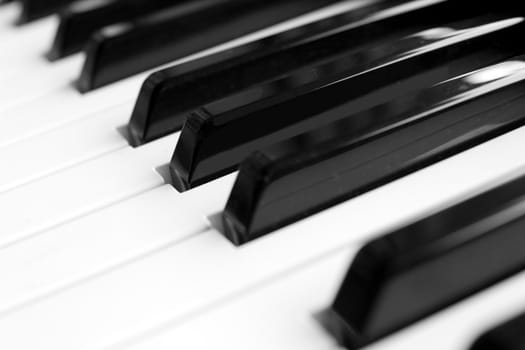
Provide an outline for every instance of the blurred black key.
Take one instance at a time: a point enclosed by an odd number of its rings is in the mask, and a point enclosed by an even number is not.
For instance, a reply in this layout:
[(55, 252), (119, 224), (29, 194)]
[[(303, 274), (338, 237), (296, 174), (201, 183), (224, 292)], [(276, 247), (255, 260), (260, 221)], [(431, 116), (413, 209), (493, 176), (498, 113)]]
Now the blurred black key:
[(331, 307), (324, 315), (324, 326), (333, 333), (338, 341), (350, 349), (359, 348), (410, 325), (511, 276), (525, 268), (525, 179), (522, 177), (377, 239), (365, 245), (357, 254)]
[[(240, 162), (252, 152), (297, 135), (380, 104), (407, 93), (508, 58), (525, 51), (515, 41), (525, 33), (525, 26), (521, 19), (516, 19), (488, 22), (484, 17), (470, 20), (459, 24), (424, 30), (418, 34), (398, 40), (387, 40), (386, 44), (369, 47), (320, 65), (302, 69), (286, 78), (257, 86), (199, 109), (190, 116), (183, 130), (170, 166), (174, 186), (180, 191), (187, 190), (235, 170)], [(442, 36), (434, 32), (444, 31)], [(435, 33), (428, 38), (428, 33)]]
[(521, 350), (525, 349), (525, 313), (513, 319), (508, 321), (489, 331), (484, 334), (475, 342), (471, 348), (471, 350)]
[(60, 13), (60, 24), (51, 49), (48, 56), (51, 60), (59, 59), (82, 50), (90, 37), (97, 30), (109, 25), (124, 21), (128, 21), (166, 8), (184, 2), (184, 0), (93, 0), (86, 0), (75, 3)]
[(19, 23), (23, 24), (46, 16), (51, 14), (56, 13), (66, 6), (74, 2), (76, 0), (19, 0), (22, 6), (21, 14), (19, 19)]
[(342, 53), (369, 41), (388, 36), (393, 27), (396, 32), (414, 22), (430, 25), (436, 18), (435, 13), (457, 16), (458, 11), (453, 11), (455, 2), (435, 1), (412, 1), (403, 6), (398, 5), (407, 1), (387, 1), (365, 0), (352, 3), (354, 7), (345, 13), (296, 28), (197, 60), (165, 69), (151, 75), (143, 85), (136, 103), (129, 125), (130, 134), (134, 145), (140, 145), (180, 129), (189, 112), (203, 105), (227, 96), (248, 87), (280, 76), (301, 67)]
[(236, 244), (247, 242), (281, 227), (382, 185), (525, 124), (525, 62), (519, 58), (435, 86), (417, 93), (411, 93), (363, 112), (350, 115), (346, 118), (291, 139), (254, 154), (244, 161), (224, 213), (225, 233)]
[(174, 7), (167, 11), (101, 32), (88, 43), (86, 62), (78, 82), (79, 89), (84, 92), (100, 87), (137, 73), (169, 62), (227, 41), (333, 3), (338, 0), (194, 0), (186, 4)]

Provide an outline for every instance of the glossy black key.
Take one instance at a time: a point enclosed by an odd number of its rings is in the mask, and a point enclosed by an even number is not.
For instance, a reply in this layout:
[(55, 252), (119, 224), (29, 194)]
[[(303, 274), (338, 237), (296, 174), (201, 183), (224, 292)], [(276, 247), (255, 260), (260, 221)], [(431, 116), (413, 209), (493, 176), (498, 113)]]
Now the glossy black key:
[(411, 93), (374, 107), (286, 141), (254, 154), (244, 161), (224, 212), (225, 234), (236, 244), (247, 242), (288, 224), (339, 203), (507, 132), (525, 123), (525, 62), (519, 58), (454, 79), (416, 93)]
[(211, 47), (227, 41), (333, 3), (338, 0), (194, 0), (186, 4), (180, 5), (167, 11), (101, 32), (88, 43), (86, 62), (78, 82), (79, 89), (84, 92), (108, 84), (137, 73)]
[(140, 92), (129, 126), (132, 141), (136, 146), (178, 130), (182, 125), (189, 112), (205, 104), (238, 92), (250, 86), (279, 77), (296, 69), (317, 63), (338, 56), (356, 47), (381, 38), (385, 39), (410, 27), (413, 31), (420, 27), (430, 27), (464, 18), (474, 17), (479, 14), (497, 11), (480, 6), (466, 8), (455, 1), (437, 0), (439, 1), (354, 1), (355, 8), (342, 15), (305, 26), (199, 60), (159, 71), (148, 78)]
[(334, 121), (380, 104), (393, 98), (499, 61), (525, 51), (515, 41), (525, 33), (525, 27), (522, 19), (510, 19), (491, 22), (484, 17), (434, 29), (427, 28), (421, 32), (398, 40), (387, 39), (387, 44), (374, 45), (313, 67), (304, 68), (288, 77), (257, 86), (199, 109), (190, 116), (180, 138), (171, 163), (171, 171), (174, 185), (181, 192), (221, 176), (236, 169), (239, 163), (252, 152)]
[(357, 254), (331, 307), (324, 315), (324, 324), (336, 337), (339, 342), (351, 350), (361, 347), (412, 324), (513, 275), (525, 267), (525, 185), (525, 179), (522, 177), (379, 238), (365, 245)]
[[(366, 0), (353, 2), (353, 7), (347, 9), (341, 14), (298, 27), (275, 35), (179, 65), (156, 72), (147, 79), (140, 92), (129, 125), (129, 133), (134, 145), (140, 145), (180, 129), (189, 112), (201, 106), (239, 91), (250, 86), (275, 78), (300, 67), (341, 53), (372, 39), (387, 36), (390, 27), (398, 29), (403, 25), (424, 18), (428, 21), (436, 18), (432, 13), (456, 13), (449, 10), (450, 5), (443, 0), (438, 3), (426, 1), (412, 1), (405, 6), (395, 6), (407, 1), (387, 1)], [(447, 11), (439, 9), (446, 6)]]
[(475, 342), (471, 348), (471, 350), (521, 350), (525, 349), (525, 314), (521, 314), (513, 319), (508, 321), (485, 333)]
[(53, 60), (59, 59), (82, 50), (93, 33), (102, 28), (109, 25), (124, 21), (128, 21), (175, 5), (184, 2), (184, 0), (101, 0), (97, 1), (89, 0), (79, 2), (75, 3), (60, 13), (60, 23), (51, 49), (47, 57)]
[(19, 19), (19, 23), (26, 23), (58, 12), (65, 7), (70, 4), (76, 0), (19, 0), (22, 6), (21, 14)]

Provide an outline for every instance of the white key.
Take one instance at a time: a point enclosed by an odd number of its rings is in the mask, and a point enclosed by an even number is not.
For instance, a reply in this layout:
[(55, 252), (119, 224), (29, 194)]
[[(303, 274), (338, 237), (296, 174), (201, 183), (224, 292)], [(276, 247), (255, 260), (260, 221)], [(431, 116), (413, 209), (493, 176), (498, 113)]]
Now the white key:
[(2, 111), (0, 105), (0, 122), (3, 126), (0, 130), (0, 148), (8, 145), (52, 130), (75, 121), (85, 118), (95, 118), (98, 113), (113, 107), (125, 104), (132, 107), (133, 103), (130, 97), (135, 96), (141, 83), (140, 79), (132, 79), (98, 91), (83, 96), (66, 83), (61, 90), (49, 95), (43, 96), (35, 100)]
[(235, 350), (256, 349), (264, 350), (269, 349), (279, 350), (300, 349), (306, 350), (331, 349), (339, 348), (334, 341), (322, 328), (315, 318), (315, 314), (327, 308), (333, 301), (336, 292), (349, 266), (349, 258), (354, 255), (354, 247), (340, 251), (323, 259), (312, 261), (292, 272), (277, 276), (266, 284), (255, 286), (222, 303), (214, 304), (186, 320), (169, 320), (164, 324), (143, 334), (137, 334), (134, 338), (122, 343), (111, 346), (102, 346), (98, 349), (159, 350), (185, 349), (192, 350), (208, 350), (212, 343), (214, 348)]
[[(0, 250), (0, 275), (6, 278), (0, 291), (0, 314), (63, 289), (108, 271), (112, 268), (137, 259), (154, 251), (210, 229), (206, 214), (210, 215), (223, 206), (234, 179), (232, 175), (191, 191), (180, 194), (170, 185), (165, 185), (143, 194), (52, 229), (34, 237), (22, 241)], [(17, 274), (12, 274), (12, 268), (16, 267)]]
[(0, 293), (0, 314), (41, 297), (110, 271), (119, 266), (153, 253), (209, 229), (207, 221), (202, 217), (186, 209), (178, 193), (170, 186), (166, 185), (83, 218), (66, 224), (53, 230), (0, 251), (0, 274), (4, 279)]
[(0, 149), (0, 158), (5, 165), (0, 173), (0, 193), (13, 188), (52, 174), (64, 169), (86, 161), (129, 146), (125, 138), (117, 131), (117, 127), (125, 124), (129, 118), (131, 107), (126, 104), (99, 113), (94, 118), (86, 118), (67, 124), (62, 127), (9, 145)]
[[(215, 231), (205, 233), (92, 280), (43, 299), (0, 319), (0, 347), (14, 349), (33, 348), (37, 345), (55, 349), (82, 348), (124, 340), (164, 324), (168, 320), (182, 320), (207, 306), (232, 297), (245, 290), (311, 261), (352, 246), (357, 247), (363, 240), (371, 238), (384, 231), (442, 206), (447, 202), (455, 202), (467, 194), (475, 193), (512, 172), (524, 171), (524, 162), (519, 150), (525, 135), (525, 128), (509, 134), (329, 210), (238, 248), (234, 247)], [(30, 329), (32, 337), (23, 337)], [(144, 203), (149, 206), (156, 203)]]
[(0, 105), (3, 111), (16, 106), (28, 102), (46, 95), (51, 90), (65, 88), (73, 89), (74, 83), (78, 76), (83, 64), (84, 56), (79, 54), (54, 63), (47, 62), (41, 57), (35, 58), (30, 62), (20, 61), (20, 65), (16, 65), (8, 72), (4, 74), (0, 73), (0, 79), (10, 82), (0, 87)]
[(13, 71), (13, 67), (21, 67), (17, 64), (31, 60), (43, 60), (43, 57), (51, 45), (58, 23), (58, 17), (50, 17), (19, 27), (13, 27), (6, 32), (0, 35), (0, 52), (3, 52), (0, 56), (0, 76), (3, 76), (5, 72)]
[(20, 7), (18, 3), (14, 2), (0, 6), (0, 40), (4, 39), (14, 32), (15, 28), (15, 24), (18, 17), (20, 11)]
[[(114, 267), (136, 259), (161, 248), (210, 229), (206, 214), (213, 214), (218, 208), (222, 208), (233, 181), (232, 175), (193, 191), (180, 194), (170, 185), (165, 185), (143, 194), (52, 229), (29, 239), (19, 241), (15, 244), (0, 250), (0, 275), (6, 278), (0, 291), (0, 314), (41, 297), (65, 288), (96, 275), (100, 275)], [(200, 202), (207, 202), (208, 209), (198, 205)], [(15, 265), (17, 274), (10, 273)]]
[(0, 211), (7, 213), (0, 222), (0, 246), (5, 245), (81, 216), (124, 199), (164, 184), (163, 178), (155, 171), (155, 167), (170, 157), (175, 144), (177, 135), (173, 135), (136, 149), (127, 148), (122, 150), (66, 170), (4, 193), (0, 194)]

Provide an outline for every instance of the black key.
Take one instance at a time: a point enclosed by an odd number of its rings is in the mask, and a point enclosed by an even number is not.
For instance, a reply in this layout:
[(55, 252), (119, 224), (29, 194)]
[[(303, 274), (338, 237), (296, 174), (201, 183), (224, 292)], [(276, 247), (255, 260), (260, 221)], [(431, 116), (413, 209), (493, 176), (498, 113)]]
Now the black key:
[(370, 190), (525, 124), (525, 62), (522, 57), (435, 86), (417, 93), (409, 93), (405, 96), (374, 107), (286, 141), (254, 154), (244, 161), (224, 213), (225, 233), (236, 244), (247, 242), (281, 227)]
[(185, 5), (181, 5), (151, 16), (99, 33), (88, 44), (86, 62), (78, 82), (79, 91), (85, 92), (108, 84), (137, 73), (174, 60), (266, 27), (337, 1), (336, 0), (195, 0)]
[(347, 52), (351, 48), (383, 38), (383, 40), (411, 26), (429, 27), (492, 11), (482, 6), (466, 7), (455, 1), (435, 1), (431, 2), (417, 1), (381, 1), (383, 2), (356, 3), (357, 8), (343, 15), (277, 35), (193, 62), (163, 70), (150, 76), (141, 89), (129, 126), (131, 138), (134, 145), (139, 145), (178, 130), (186, 119), (188, 113), (201, 106), (239, 91), (253, 85), (276, 78), (298, 68), (314, 64)]
[(334, 334), (338, 341), (350, 349), (359, 348), (410, 325), (511, 276), (525, 268), (525, 234), (525, 178), (518, 179), (374, 240), (366, 245), (358, 252), (330, 309), (323, 316), (325, 327)]
[(513, 319), (508, 321), (501, 325), (485, 333), (475, 342), (471, 348), (471, 350), (521, 350), (525, 349), (525, 314), (521, 314)]
[(477, 18), (455, 25), (449, 25), (444, 38), (440, 36), (425, 38), (429, 30), (395, 41), (387, 40), (387, 44), (369, 47), (317, 66), (305, 68), (285, 78), (261, 85), (199, 109), (190, 116), (182, 132), (170, 166), (174, 186), (180, 191), (187, 190), (235, 170), (240, 162), (252, 152), (372, 107), (407, 93), (508, 58), (524, 52), (515, 41), (525, 33), (525, 27), (521, 20), (509, 20), (490, 22), (485, 18)]
[(94, 32), (106, 26), (120, 22), (132, 20), (183, 2), (184, 0), (103, 0), (96, 1), (89, 0), (76, 3), (68, 8), (60, 14), (60, 24), (51, 49), (48, 55), (48, 59), (55, 60), (73, 54), (82, 50)]
[(425, 18), (427, 22), (437, 19), (431, 13), (457, 14), (452, 9), (454, 2), (429, 4), (418, 1), (409, 2), (413, 6), (393, 6), (407, 1), (360, 1), (355, 3), (356, 7), (345, 13), (303, 26), (193, 61), (162, 70), (151, 75), (143, 85), (136, 103), (129, 125), (130, 135), (134, 145), (140, 145), (179, 130), (182, 126), (188, 113), (201, 106), (259, 83), (273, 79), (298, 68), (344, 52), (370, 39), (385, 37), (389, 32), (389, 27), (397, 30), (408, 23)]
[(21, 24), (25, 23), (56, 13), (66, 6), (74, 2), (76, 0), (19, 0), (22, 6), (21, 14), (19, 19), (19, 23)]

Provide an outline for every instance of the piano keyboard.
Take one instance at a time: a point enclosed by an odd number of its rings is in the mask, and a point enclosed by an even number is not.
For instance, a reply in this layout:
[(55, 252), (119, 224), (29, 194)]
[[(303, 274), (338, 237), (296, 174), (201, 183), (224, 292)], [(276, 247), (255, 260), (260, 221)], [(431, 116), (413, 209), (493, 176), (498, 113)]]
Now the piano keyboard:
[(299, 349), (448, 350), (524, 349), (525, 277), (521, 235), (525, 198), (524, 117), (525, 47), (520, 44), (525, 28), (525, 6), (506, 0), (491, 4), (438, 0), (284, 0), (280, 1), (240, 0), (3, 0), (0, 11), (0, 193), (0, 349), (160, 350), (165, 349)]

